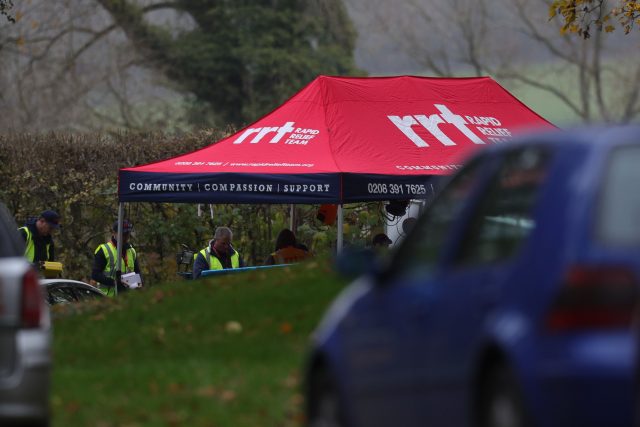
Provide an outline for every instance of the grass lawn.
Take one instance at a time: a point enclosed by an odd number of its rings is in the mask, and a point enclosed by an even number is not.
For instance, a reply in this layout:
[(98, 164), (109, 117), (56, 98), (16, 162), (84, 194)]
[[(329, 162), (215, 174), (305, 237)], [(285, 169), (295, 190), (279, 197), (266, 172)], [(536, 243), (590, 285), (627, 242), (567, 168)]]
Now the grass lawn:
[(51, 402), (54, 426), (298, 426), (302, 423), (301, 375), (309, 336), (327, 305), (346, 283), (345, 279), (337, 277), (325, 261), (313, 261), (300, 265), (161, 285), (126, 294), (116, 300), (70, 306), (54, 307), (54, 363)]

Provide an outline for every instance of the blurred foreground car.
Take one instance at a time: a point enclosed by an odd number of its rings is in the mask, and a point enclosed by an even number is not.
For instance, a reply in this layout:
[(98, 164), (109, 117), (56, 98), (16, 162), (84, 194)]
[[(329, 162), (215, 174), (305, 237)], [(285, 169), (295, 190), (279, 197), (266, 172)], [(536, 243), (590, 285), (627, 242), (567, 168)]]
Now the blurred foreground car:
[(482, 150), (446, 185), (396, 252), (387, 269), (359, 278), (335, 300), (314, 334), (307, 375), (308, 419), (312, 426), (477, 426), (481, 427), (538, 426), (631, 426), (634, 412), (635, 349), (631, 327), (640, 279), (640, 127), (561, 132), (539, 135)]
[(86, 283), (79, 281), (67, 279), (41, 279), (40, 282), (44, 289), (45, 299), (48, 305), (64, 304), (89, 300), (106, 298), (106, 295), (96, 288)]
[(44, 301), (36, 272), (23, 256), (24, 244), (17, 231), (16, 224), (0, 201), (0, 426), (27, 425), (48, 425), (48, 400), (51, 359), (50, 347), (51, 339), (49, 311)]

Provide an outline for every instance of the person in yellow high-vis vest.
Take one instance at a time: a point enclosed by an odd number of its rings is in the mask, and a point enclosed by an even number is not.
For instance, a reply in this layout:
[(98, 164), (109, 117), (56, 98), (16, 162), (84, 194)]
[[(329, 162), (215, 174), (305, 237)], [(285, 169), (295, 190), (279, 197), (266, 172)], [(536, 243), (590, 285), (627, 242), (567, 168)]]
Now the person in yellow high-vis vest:
[(193, 279), (199, 278), (203, 270), (217, 270), (243, 267), (244, 263), (240, 255), (232, 246), (232, 231), (227, 227), (218, 227), (215, 232), (214, 237), (209, 243), (209, 245), (201, 250), (195, 256), (193, 270)]
[(41, 213), (39, 217), (27, 221), (24, 227), (18, 229), (22, 236), (25, 242), (25, 250), (24, 255), (30, 263), (35, 264), (46, 261), (55, 261), (55, 250), (52, 233), (60, 227), (59, 221), (60, 217), (55, 211), (47, 210)]
[[(98, 288), (108, 296), (115, 296), (116, 279), (117, 241), (118, 224), (115, 222), (112, 228), (112, 236), (109, 241), (98, 246), (95, 250), (91, 276), (92, 281), (97, 282)], [(133, 272), (140, 274), (140, 270), (135, 249), (129, 242), (130, 234), (133, 229), (133, 225), (126, 219), (123, 223), (123, 232), (122, 236), (123, 242), (121, 270), (123, 274)], [(118, 293), (126, 291), (129, 288), (121, 284), (117, 288)]]

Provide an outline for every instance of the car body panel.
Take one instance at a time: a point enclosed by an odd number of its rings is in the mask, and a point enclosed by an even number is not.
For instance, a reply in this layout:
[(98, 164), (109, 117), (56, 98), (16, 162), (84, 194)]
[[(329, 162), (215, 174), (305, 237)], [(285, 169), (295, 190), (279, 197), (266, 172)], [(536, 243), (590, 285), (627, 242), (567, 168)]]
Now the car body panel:
[[(505, 365), (514, 375), (529, 419), (535, 426), (620, 426), (632, 424), (637, 347), (630, 327), (572, 330), (550, 330), (546, 321), (565, 284), (567, 271), (576, 266), (611, 266), (632, 273), (637, 287), (640, 281), (640, 233), (633, 232), (631, 218), (606, 209), (622, 200), (633, 208), (640, 208), (640, 197), (627, 202), (622, 193), (609, 197), (623, 185), (625, 176), (637, 179), (630, 162), (620, 173), (611, 168), (612, 152), (631, 146), (640, 149), (640, 127), (545, 133), (479, 152), (441, 192), (396, 253), (388, 272), (361, 278), (337, 300), (341, 310), (329, 310), (312, 342), (312, 353), (335, 378), (349, 426), (422, 425), (473, 425), (477, 415), (478, 385), (491, 364)], [(439, 217), (458, 191), (463, 195), (444, 223)], [(633, 236), (627, 237), (617, 222), (603, 225), (604, 221), (624, 221)], [(466, 173), (473, 178), (468, 186), (460, 176)], [(615, 184), (604, 193), (608, 178)], [(612, 244), (606, 235), (619, 239)], [(430, 249), (428, 239), (438, 244)], [(602, 200), (610, 200), (605, 210)]]
[(33, 423), (44, 424), (48, 422), (49, 410), (48, 404), (51, 363), (51, 328), (49, 311), (42, 297), (39, 324), (32, 327), (24, 327), (21, 318), (23, 282), (27, 274), (35, 275), (31, 266), (23, 256), (24, 246), (13, 220), (0, 201), (0, 425), (13, 425), (19, 423)]

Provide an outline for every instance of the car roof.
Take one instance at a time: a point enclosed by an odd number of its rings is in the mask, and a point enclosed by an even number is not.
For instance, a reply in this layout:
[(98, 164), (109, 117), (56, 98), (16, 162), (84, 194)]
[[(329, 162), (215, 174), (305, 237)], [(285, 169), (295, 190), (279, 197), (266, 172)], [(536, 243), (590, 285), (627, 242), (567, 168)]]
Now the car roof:
[(40, 283), (42, 286), (46, 286), (58, 284), (70, 284), (82, 286), (87, 286), (95, 289), (96, 288), (84, 282), (70, 279), (42, 279), (41, 278)]

